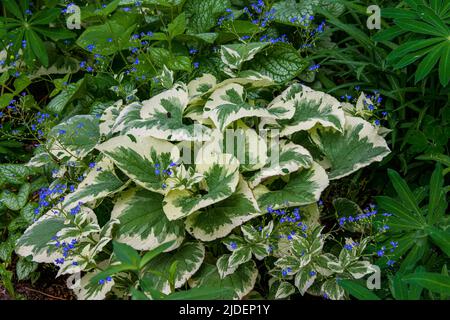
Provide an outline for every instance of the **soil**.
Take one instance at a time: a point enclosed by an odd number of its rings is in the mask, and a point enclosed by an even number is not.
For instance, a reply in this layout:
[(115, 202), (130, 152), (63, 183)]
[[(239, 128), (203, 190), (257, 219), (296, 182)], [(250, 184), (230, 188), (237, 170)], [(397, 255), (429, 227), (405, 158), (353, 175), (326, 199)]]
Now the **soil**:
[[(55, 278), (56, 274), (54, 270), (50, 270), (43, 268), (45, 269), (39, 270), (41, 275), (37, 281), (33, 284), (29, 281), (19, 281), (14, 283), (15, 295), (16, 295), (15, 299), (32, 300), (75, 300), (76, 298), (70, 289), (67, 288), (66, 283), (66, 277)], [(15, 298), (10, 296), (5, 288), (0, 283), (0, 300), (12, 300)]]

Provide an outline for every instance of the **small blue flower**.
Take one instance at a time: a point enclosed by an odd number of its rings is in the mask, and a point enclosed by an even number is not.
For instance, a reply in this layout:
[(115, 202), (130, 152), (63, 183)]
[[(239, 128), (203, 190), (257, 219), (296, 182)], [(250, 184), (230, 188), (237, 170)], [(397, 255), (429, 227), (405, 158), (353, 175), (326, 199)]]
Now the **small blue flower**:
[(199, 68), (199, 62), (193, 62), (193, 65), (195, 69)]
[(344, 249), (349, 250), (349, 251), (353, 249), (353, 246), (350, 244), (345, 244), (344, 247)]
[(237, 249), (238, 246), (236, 242), (231, 242), (230, 245), (231, 249), (233, 250)]
[(89, 162), (89, 168), (93, 168), (97, 165), (96, 164), (95, 162), (91, 162), (90, 164)]

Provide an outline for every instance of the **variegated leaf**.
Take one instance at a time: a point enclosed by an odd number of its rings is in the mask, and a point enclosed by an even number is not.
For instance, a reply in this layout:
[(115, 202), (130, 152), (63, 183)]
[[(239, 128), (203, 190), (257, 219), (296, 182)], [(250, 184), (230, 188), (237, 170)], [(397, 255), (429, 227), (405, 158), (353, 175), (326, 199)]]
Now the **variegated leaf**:
[(187, 190), (173, 190), (169, 191), (164, 199), (164, 203), (163, 208), (165, 213), (169, 220), (173, 220), (188, 216), (194, 212), (225, 199), (232, 195), (236, 189), (239, 178), (239, 163), (236, 158), (228, 154), (214, 155), (202, 153), (202, 157), (201, 162), (198, 157), (196, 171), (204, 176), (204, 178), (199, 185), (203, 185), (203, 190), (207, 192), (203, 194), (194, 192)]
[(101, 300), (105, 299), (106, 295), (110, 292), (115, 284), (114, 279), (111, 279), (111, 281), (105, 281), (104, 284), (96, 283), (92, 283), (91, 280), (94, 276), (101, 272), (100, 270), (96, 270), (88, 273), (84, 275), (81, 279), (79, 286), (74, 288), (74, 291), (76, 295), (78, 300)]
[(63, 205), (67, 211), (78, 205), (79, 202), (86, 203), (103, 198), (112, 194), (117, 191), (123, 186), (123, 182), (114, 174), (114, 166), (112, 162), (109, 158), (105, 158), (97, 163), (95, 167), (91, 169), (83, 181), (78, 186), (76, 190), (65, 198)]
[(217, 259), (216, 266), (221, 279), (225, 278), (226, 276), (235, 272), (238, 267), (238, 265), (231, 267), (230, 268), (229, 262), (230, 254), (225, 254), (223, 255)]
[(281, 281), (278, 286), (277, 290), (275, 294), (275, 299), (283, 299), (287, 298), (291, 295), (295, 293), (295, 287), (289, 282), (285, 281)]
[[(315, 91), (305, 86), (301, 86), (301, 91), (297, 92), (299, 86), (295, 86), (290, 88), (283, 93), (281, 98), (277, 99), (273, 106), (284, 105), (280, 101), (286, 100), (285, 104), (289, 106), (293, 103), (294, 113), (292, 117), (287, 119), (276, 120), (276, 127), (280, 127), (281, 131), (281, 136), (286, 136), (302, 130), (308, 130), (319, 124), (323, 127), (329, 127), (342, 132), (345, 120), (343, 111), (341, 107), (341, 103), (333, 97), (325, 93), (319, 91)], [(293, 97), (291, 95), (295, 93)], [(271, 123), (271, 121), (266, 122)]]
[(184, 237), (184, 223), (181, 221), (169, 221), (163, 211), (162, 206), (163, 195), (143, 189), (135, 188), (122, 193), (118, 199), (111, 213), (111, 217), (119, 220), (120, 222), (116, 232), (116, 236), (118, 241), (129, 245), (137, 250), (151, 250), (168, 241), (176, 240), (176, 243), (169, 250), (173, 249), (181, 244)]
[[(137, 184), (149, 190), (163, 194), (166, 193), (164, 186), (165, 177), (162, 173), (164, 169), (168, 168), (171, 163), (177, 161), (179, 157), (179, 151), (177, 147), (169, 142), (149, 137), (141, 137), (119, 136), (111, 139), (95, 147), (113, 161), (116, 166), (120, 169)], [(158, 169), (155, 165), (159, 165)]]
[(289, 111), (289, 109), (281, 108), (275, 108), (271, 110), (267, 109), (263, 106), (251, 104), (247, 103), (243, 86), (236, 83), (231, 83), (215, 90), (211, 95), (205, 105), (204, 111), (204, 117), (209, 117), (214, 123), (217, 128), (222, 131), (230, 124), (235, 121), (246, 117), (277, 118), (284, 118)]
[(235, 294), (232, 296), (224, 295), (221, 299), (241, 299), (249, 293), (255, 285), (258, 274), (258, 269), (257, 269), (254, 261), (250, 261), (239, 266), (236, 271), (222, 279), (220, 276), (216, 266), (209, 264), (204, 264), (200, 270), (194, 276), (189, 283), (192, 287), (221, 288), (230, 288), (234, 290)]
[(186, 220), (186, 230), (196, 238), (205, 241), (210, 241), (224, 237), (230, 233), (234, 228), (255, 217), (260, 215), (260, 211), (252, 192), (245, 181), (242, 177), (239, 181), (236, 192), (226, 199), (217, 203), (209, 207), (205, 210), (199, 211), (189, 216)]
[[(184, 244), (174, 251), (161, 254), (151, 260), (148, 265), (149, 270), (159, 271), (165, 273), (169, 270), (173, 263), (176, 263), (174, 282), (175, 288), (179, 288), (185, 284), (188, 279), (197, 272), (203, 262), (205, 255), (205, 249), (202, 243), (198, 242), (189, 242)], [(157, 290), (166, 294), (170, 294), (170, 288), (168, 280), (151, 273), (147, 273), (146, 278), (152, 286), (152, 288)]]
[(345, 116), (345, 125), (343, 133), (330, 130), (317, 130), (312, 136), (313, 140), (319, 147), (331, 169), (328, 173), (330, 180), (338, 179), (346, 176), (374, 162), (382, 160), (390, 151), (384, 138), (378, 135), (377, 129), (368, 122), (360, 118)]
[(326, 172), (321, 166), (314, 162), (313, 163), (310, 169), (302, 169), (302, 170), (291, 175), (288, 182), (284, 187), (277, 190), (271, 191), (266, 188), (262, 185), (257, 186), (254, 192), (260, 194), (257, 198), (259, 204), (261, 208), (266, 208), (270, 206), (275, 209), (275, 208), (306, 205), (318, 201), (322, 192), (328, 185), (328, 178)]
[(99, 131), (101, 135), (109, 137), (109, 136), (112, 132), (112, 130), (118, 116), (119, 116), (121, 107), (122, 107), (122, 100), (119, 100), (111, 106), (105, 109), (102, 114), (99, 121)]
[(301, 168), (310, 168), (314, 160), (308, 150), (301, 146), (285, 140), (282, 140), (280, 143), (272, 146), (272, 154), (275, 154), (279, 156), (275, 159), (271, 157), (263, 168), (248, 180), (251, 187), (253, 188), (266, 179), (272, 177), (286, 175), (297, 171)]
[(100, 139), (99, 121), (94, 115), (77, 115), (58, 125), (52, 128), (49, 134), (48, 147), (52, 154), (59, 159), (65, 159), (73, 161), (77, 159), (82, 158), (95, 148)]
[(54, 241), (52, 239), (64, 226), (64, 218), (51, 212), (48, 212), (27, 228), (16, 244), (16, 253), (21, 256), (25, 257), (32, 256), (32, 261), (39, 262), (51, 263), (60, 256), (56, 247), (49, 244)]
[[(188, 92), (185, 86), (178, 85), (173, 88), (157, 95), (148, 100), (142, 102), (142, 107), (140, 111), (140, 118), (129, 121), (121, 132), (141, 137), (152, 137), (172, 141), (205, 141), (209, 139), (209, 133), (210, 129), (200, 124), (187, 124), (183, 123), (183, 117), (184, 111), (188, 103)], [(135, 112), (131, 112), (127, 115), (134, 117), (136, 116)]]

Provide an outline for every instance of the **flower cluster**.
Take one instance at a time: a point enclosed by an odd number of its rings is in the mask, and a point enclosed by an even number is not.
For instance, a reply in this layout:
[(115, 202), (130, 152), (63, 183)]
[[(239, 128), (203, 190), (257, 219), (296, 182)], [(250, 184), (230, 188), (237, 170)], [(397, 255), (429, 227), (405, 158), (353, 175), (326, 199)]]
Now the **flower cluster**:
[(267, 209), (267, 213), (272, 215), (274, 218), (279, 220), (278, 229), (279, 234), (278, 238), (285, 238), (288, 240), (292, 240), (295, 235), (299, 232), (305, 237), (306, 235), (305, 233), (308, 227), (305, 223), (301, 221), (300, 208), (295, 208), (291, 211), (287, 209), (278, 209), (274, 210), (270, 205)]
[[(77, 239), (73, 239), (69, 242), (65, 242), (65, 241), (61, 242), (57, 239), (59, 238), (56, 234), (51, 240), (55, 241), (54, 245), (57, 249), (61, 251), (62, 255), (62, 257), (57, 259), (53, 262), (57, 265), (61, 265), (65, 263), (68, 259), (70, 257), (75, 255), (76, 245), (78, 244), (78, 240)], [(72, 261), (72, 265), (76, 266), (79, 263), (76, 261)]]
[(159, 177), (162, 182), (162, 188), (165, 189), (167, 188), (167, 183), (166, 185), (165, 180), (173, 175), (173, 171), (174, 169), (177, 165), (175, 162), (171, 161), (169, 165), (164, 169), (161, 166), (161, 164), (157, 163), (153, 165), (154, 169), (154, 174)]

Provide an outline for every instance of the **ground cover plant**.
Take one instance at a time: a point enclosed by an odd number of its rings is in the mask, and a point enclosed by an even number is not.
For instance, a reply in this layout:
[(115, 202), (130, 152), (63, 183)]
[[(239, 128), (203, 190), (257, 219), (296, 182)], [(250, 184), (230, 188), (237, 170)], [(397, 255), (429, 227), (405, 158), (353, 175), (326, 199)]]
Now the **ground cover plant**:
[[(450, 294), (449, 262), (450, 242), (447, 195), (450, 160), (448, 152), (450, 49), (450, 7), (446, 1), (379, 1), (380, 29), (370, 30), (367, 25), (369, 1), (251, 1), (235, 0), (57, 1), (3, 0), (0, 35), (0, 296), (9, 299), (112, 299), (163, 300), (184, 299), (348, 299), (447, 300)], [(57, 283), (64, 291), (51, 289)]]

